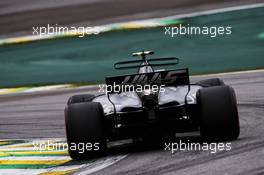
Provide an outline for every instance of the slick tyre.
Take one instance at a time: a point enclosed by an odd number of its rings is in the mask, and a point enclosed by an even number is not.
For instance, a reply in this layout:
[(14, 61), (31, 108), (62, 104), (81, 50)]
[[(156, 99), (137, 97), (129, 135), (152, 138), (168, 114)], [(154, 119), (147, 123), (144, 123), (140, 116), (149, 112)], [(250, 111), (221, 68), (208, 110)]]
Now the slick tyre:
[(74, 95), (69, 98), (67, 104), (68, 105), (76, 103), (89, 102), (91, 102), (95, 96), (96, 95), (88, 94), (81, 94), (79, 95)]
[(202, 80), (197, 82), (197, 85), (199, 85), (203, 87), (207, 87), (218, 86), (223, 86), (225, 85), (223, 81), (221, 79), (217, 78), (210, 78), (212, 79), (208, 79)]
[(65, 108), (65, 113), (66, 133), (68, 146), (68, 150), (69, 154), (72, 159), (84, 159), (97, 157), (101, 156), (105, 153), (106, 149), (106, 139), (104, 131), (104, 116), (103, 109), (100, 103), (94, 102), (89, 102), (87, 103), (77, 103), (71, 104)]
[(199, 89), (197, 93), (197, 102), (199, 106), (200, 116), (200, 131), (202, 138), (208, 141), (221, 141), (234, 140), (238, 138), (240, 130), (239, 122), (239, 118), (237, 108), (237, 103), (235, 93), (233, 89), (229, 86), (214, 86), (216, 87), (211, 87)]

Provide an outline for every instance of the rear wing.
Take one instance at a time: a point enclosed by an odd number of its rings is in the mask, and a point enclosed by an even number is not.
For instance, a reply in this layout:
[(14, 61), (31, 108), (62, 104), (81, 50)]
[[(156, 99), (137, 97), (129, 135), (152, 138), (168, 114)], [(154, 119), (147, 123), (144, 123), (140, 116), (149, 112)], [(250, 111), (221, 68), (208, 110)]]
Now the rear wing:
[[(148, 64), (152, 67), (167, 66), (177, 65), (179, 63), (179, 59), (174, 57), (171, 57), (167, 58), (157, 58), (147, 59)], [(146, 66), (145, 64), (142, 64), (142, 60), (134, 60), (130, 61), (126, 61), (118, 62), (114, 64), (114, 68), (119, 70), (124, 69), (138, 68)], [(134, 54), (136, 54), (135, 52)]]
[[(164, 71), (159, 71), (147, 73), (137, 74), (133, 74), (121, 76), (110, 77), (106, 77), (106, 81), (107, 87), (112, 87), (126, 85), (131, 85), (135, 86), (140, 85), (154, 85), (175, 86), (188, 85), (190, 84), (188, 68), (183, 68), (185, 69), (168, 70)], [(115, 88), (109, 88), (107, 92), (114, 92)]]

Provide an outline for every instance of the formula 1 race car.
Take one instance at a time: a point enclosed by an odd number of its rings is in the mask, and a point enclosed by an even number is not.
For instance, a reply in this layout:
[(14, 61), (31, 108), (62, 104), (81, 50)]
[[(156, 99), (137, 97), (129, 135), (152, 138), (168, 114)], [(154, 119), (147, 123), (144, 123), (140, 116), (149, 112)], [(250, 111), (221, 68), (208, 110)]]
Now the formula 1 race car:
[[(202, 138), (206, 141), (221, 141), (234, 140), (238, 138), (240, 129), (236, 97), (233, 88), (227, 85), (220, 79), (216, 78), (203, 80), (193, 84), (190, 83), (188, 68), (164, 70), (154, 70), (154, 67), (171, 66), (178, 64), (179, 59), (174, 57), (168, 58), (146, 58), (146, 55), (153, 54), (153, 51), (143, 51), (141, 52), (133, 53), (133, 56), (139, 56), (143, 59), (119, 62), (114, 65), (115, 69), (138, 69), (137, 73), (133, 74), (113, 77), (106, 77), (106, 84), (100, 88), (101, 94), (96, 95), (92, 94), (87, 94), (75, 95), (69, 98), (65, 111), (65, 117), (67, 141), (69, 148), (69, 155), (74, 159), (84, 159), (103, 155), (107, 149), (107, 142), (131, 138), (134, 139), (139, 138), (146, 139), (151, 138), (158, 139), (173, 134), (177, 133), (199, 131)], [(80, 147), (86, 147), (80, 151)]]

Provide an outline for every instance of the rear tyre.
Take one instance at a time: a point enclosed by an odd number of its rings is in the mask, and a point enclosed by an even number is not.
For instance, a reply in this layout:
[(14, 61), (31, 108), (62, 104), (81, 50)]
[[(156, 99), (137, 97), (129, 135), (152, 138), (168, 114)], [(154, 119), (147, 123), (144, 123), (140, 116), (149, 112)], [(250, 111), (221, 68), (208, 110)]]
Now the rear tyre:
[(239, 118), (237, 108), (237, 103), (235, 93), (233, 89), (229, 86), (216, 86), (207, 88), (199, 89), (197, 93), (197, 102), (200, 108), (200, 131), (201, 135), (205, 140), (212, 141), (221, 141), (234, 140), (238, 138), (240, 130), (239, 123)]
[(95, 95), (89, 94), (81, 94), (79, 95), (74, 95), (69, 98), (67, 104), (68, 105), (76, 103), (89, 102), (90, 102), (94, 99)]
[(197, 82), (196, 84), (201, 86), (204, 87), (220, 86), (224, 86), (225, 85), (223, 81), (221, 79), (217, 78), (210, 78), (212, 79), (208, 79), (202, 80)]
[(104, 116), (103, 109), (100, 103), (94, 102), (88, 103), (77, 103), (71, 104), (65, 108), (65, 113), (66, 133), (67, 137), (68, 149), (69, 154), (72, 159), (84, 159), (96, 157), (100, 156), (104, 154), (106, 150), (106, 138), (104, 132)]

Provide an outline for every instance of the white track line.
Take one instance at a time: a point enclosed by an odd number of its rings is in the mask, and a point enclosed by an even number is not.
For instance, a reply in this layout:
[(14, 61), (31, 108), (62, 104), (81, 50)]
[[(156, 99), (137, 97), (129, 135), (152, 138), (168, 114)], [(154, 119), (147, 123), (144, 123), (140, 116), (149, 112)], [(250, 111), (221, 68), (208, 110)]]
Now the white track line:
[(22, 160), (27, 161), (27, 160), (31, 161), (42, 160), (52, 161), (50, 160), (70, 160), (72, 159), (68, 156), (20, 156), (22, 157), (18, 156), (10, 156), (8, 157), (0, 157), (0, 161), (5, 160)]
[(70, 166), (61, 166), (53, 168), (41, 169), (0, 169), (0, 175), (38, 175), (42, 173), (46, 173), (50, 172), (51, 174), (53, 171), (55, 175), (55, 172), (64, 172), (79, 169), (84, 167), (86, 165), (72, 165)]
[[(190, 13), (175, 15), (165, 17), (157, 18), (152, 18), (147, 20), (162, 20), (179, 19), (184, 18), (195, 17), (205, 15), (210, 15), (215, 14), (228, 12), (241, 10), (250, 9), (261, 7), (264, 7), (264, 3), (258, 3), (254, 4), (244, 5), (229, 7), (221, 8), (217, 9), (201, 11)], [(143, 21), (145, 20), (141, 20), (139, 21)]]
[(128, 156), (126, 155), (121, 155), (119, 156), (118, 156), (107, 158), (103, 160), (97, 162), (93, 164), (88, 165), (88, 166), (84, 168), (86, 169), (81, 169), (80, 171), (82, 172), (77, 172), (72, 175), (86, 175), (96, 172), (105, 168), (112, 165), (125, 158), (126, 157)]
[[(164, 17), (156, 18), (152, 18), (140, 20), (134, 20), (125, 22), (113, 23), (108, 24), (96, 27), (101, 28), (102, 31), (100, 32), (109, 31), (108, 29), (111, 28), (112, 25), (125, 25), (129, 23), (132, 23), (145, 24), (147, 28), (151, 23), (154, 23), (160, 20), (171, 20), (185, 18), (190, 17), (194, 17), (203, 15), (207, 15), (221, 13), (227, 12), (240, 10), (249, 9), (260, 7), (264, 7), (264, 3), (256, 3), (254, 4), (244, 5), (229, 7), (216, 9), (210, 10), (201, 11), (190, 13), (175, 15)], [(29, 35), (31, 36), (24, 36), (12, 38), (9, 38), (0, 40), (0, 45), (6, 43), (13, 43), (16, 40), (21, 40), (21, 38), (23, 38), (22, 40), (28, 40), (25, 42), (28, 42), (38, 40), (45, 39), (44, 36), (41, 37), (33, 35)], [(49, 35), (46, 36), (46, 39), (52, 39), (53, 37)], [(55, 38), (58, 35), (54, 35)], [(68, 36), (67, 33), (66, 36)], [(19, 41), (22, 42), (24, 41)]]
[[(82, 164), (75, 164), (73, 161), (72, 164), (66, 165), (60, 165), (53, 167), (36, 169), (32, 168), (24, 169), (25, 168), (19, 169), (0, 169), (0, 175), (33, 175), (43, 173), (61, 172), (65, 173), (68, 171), (82, 171), (77, 174), (88, 174), (93, 172), (98, 171), (111, 165), (125, 158), (128, 155), (117, 155), (115, 156), (110, 156), (92, 160), (83, 162)], [(0, 146), (0, 152), (4, 153), (6, 151), (20, 151), (22, 152), (33, 151), (33, 143), (46, 143), (49, 141), (50, 143), (65, 142), (65, 139), (56, 138), (54, 139), (47, 138), (45, 139), (28, 139), (24, 140), (25, 143), (16, 143), (9, 145)], [(70, 157), (66, 155), (54, 156), (46, 156), (48, 155), (43, 156), (6, 156), (0, 157), (0, 162), (11, 161), (32, 161), (34, 164), (34, 161), (61, 161), (59, 160), (71, 161)], [(12, 144), (12, 140), (6, 139), (1, 139), (1, 141), (8, 141)], [(55, 150), (48, 151), (42, 152), (44, 154), (48, 152), (58, 152)]]
[(207, 74), (195, 75), (190, 76), (192, 77), (201, 77), (210, 76), (214, 76), (229, 75), (242, 74), (255, 73), (264, 72), (264, 69), (256, 69), (258, 70), (254, 70), (238, 71), (229, 72), (219, 73)]
[(0, 171), (0, 175), (37, 175), (43, 173), (47, 172), (46, 171), (46, 169), (1, 169)]
[(206, 10), (189, 13), (173, 15), (164, 17), (153, 18), (138, 20), (133, 20), (125, 22), (121, 22), (109, 24), (104, 25), (104, 26), (113, 25), (111, 24), (117, 25), (121, 25), (127, 23), (147, 23), (150, 21), (168, 20), (180, 19), (185, 18), (195, 17), (205, 15), (210, 15), (215, 14), (228, 12), (242, 10), (251, 9), (260, 7), (264, 7), (264, 3), (257, 3), (253, 4), (243, 5), (228, 7), (222, 8), (218, 8), (211, 10)]
[(33, 147), (35, 142), (35, 144), (38, 144), (42, 143), (42, 144), (50, 142), (51, 143), (62, 142), (66, 142), (66, 140), (62, 138), (42, 138), (38, 139), (0, 139), (0, 141), (5, 141), (9, 142), (10, 140), (10, 142), (15, 141), (19, 141), (23, 140), (25, 142), (21, 143), (14, 143), (1, 146), (0, 144), (0, 149), (4, 149), (18, 147), (22, 148), (23, 147)]

